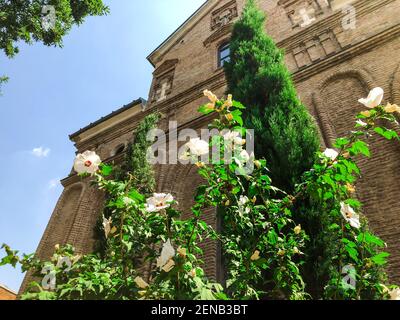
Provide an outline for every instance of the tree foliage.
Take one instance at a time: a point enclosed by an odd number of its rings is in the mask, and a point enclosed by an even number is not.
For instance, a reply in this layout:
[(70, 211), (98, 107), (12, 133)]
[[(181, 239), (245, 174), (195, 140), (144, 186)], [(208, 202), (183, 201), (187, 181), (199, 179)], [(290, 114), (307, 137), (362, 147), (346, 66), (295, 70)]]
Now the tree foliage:
[[(113, 168), (113, 175), (115, 180), (120, 182), (129, 181), (132, 188), (134, 188), (139, 192), (146, 196), (150, 196), (154, 192), (156, 184), (154, 176), (154, 170), (152, 166), (147, 160), (147, 149), (152, 146), (152, 142), (148, 135), (151, 130), (155, 129), (160, 118), (160, 113), (152, 113), (144, 118), (139, 124), (134, 133), (132, 139), (128, 144), (122, 163)], [(103, 209), (103, 214), (99, 219), (95, 227), (96, 243), (96, 250), (103, 256), (106, 249), (107, 241), (105, 236), (103, 222), (103, 217), (109, 219), (112, 215), (112, 209), (107, 206)], [(106, 193), (107, 201), (117, 201), (117, 199), (110, 193)]]
[(265, 14), (257, 8), (254, 0), (248, 0), (241, 18), (235, 23), (230, 43), (230, 61), (224, 65), (228, 84), (227, 92), (247, 106), (243, 116), (246, 128), (255, 130), (256, 143), (255, 148), (257, 156), (266, 158), (274, 185), (291, 192), (303, 173), (311, 167), (315, 160), (315, 155), (320, 146), (317, 129), (312, 118), (298, 97), (289, 73), (284, 63), (284, 54), (282, 50), (278, 49), (271, 37), (267, 36), (265, 32)]
[(154, 171), (152, 165), (147, 160), (147, 150), (151, 147), (152, 143), (151, 139), (149, 139), (148, 135), (151, 130), (155, 129), (160, 118), (160, 114), (156, 113), (153, 113), (143, 119), (135, 131), (133, 141), (128, 145), (124, 163), (121, 168), (122, 170), (122, 175), (132, 174), (135, 179), (134, 187), (140, 192), (147, 196), (154, 192), (156, 183), (154, 177)]
[[(19, 53), (18, 43), (23, 42), (30, 44), (36, 42), (40, 42), (47, 46), (53, 46), (62, 47), (63, 43), (63, 37), (68, 34), (74, 25), (79, 25), (84, 22), (88, 16), (100, 16), (109, 13), (109, 8), (103, 4), (103, 0), (0, 0), (0, 49), (8, 58), (12, 58)], [(0, 76), (0, 96), (1, 94), (1, 87), (9, 78), (5, 76)]]
[[(9, 57), (14, 57), (19, 51), (17, 43), (21, 41), (30, 44), (34, 42), (41, 42), (48, 46), (62, 46), (62, 39), (71, 29), (74, 25), (78, 25), (84, 22), (85, 18), (89, 16), (98, 16), (107, 14), (109, 10), (107, 6), (104, 5), (102, 0), (15, 0), (11, 1), (7, 0), (0, 0), (0, 49)], [(43, 28), (43, 18), (50, 13), (43, 9), (45, 5), (50, 5), (54, 7), (55, 11), (55, 19), (54, 28)]]

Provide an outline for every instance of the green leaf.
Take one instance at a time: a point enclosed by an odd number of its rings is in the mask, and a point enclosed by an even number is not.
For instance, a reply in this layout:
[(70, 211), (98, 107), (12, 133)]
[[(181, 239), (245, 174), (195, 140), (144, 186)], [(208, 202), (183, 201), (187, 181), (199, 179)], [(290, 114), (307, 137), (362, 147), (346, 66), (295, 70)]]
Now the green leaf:
[(334, 146), (339, 149), (340, 149), (350, 143), (350, 140), (347, 138), (338, 138), (336, 141)]
[(360, 140), (355, 141), (350, 149), (351, 153), (352, 152), (356, 155), (360, 154), (360, 153), (368, 157), (370, 157), (370, 151), (368, 145), (364, 142)]
[(268, 243), (272, 245), (275, 245), (278, 241), (278, 236), (276, 232), (274, 231), (276, 230), (270, 230), (268, 233)]
[(399, 138), (397, 133), (393, 130), (392, 130), (385, 128), (380, 127), (376, 127), (374, 130), (375, 132), (388, 140), (397, 139)]
[(380, 253), (371, 258), (374, 263), (380, 266), (387, 264), (387, 259), (390, 255), (390, 254), (386, 252), (381, 252), (383, 253)]
[(244, 107), (243, 104), (237, 101), (233, 101), (232, 105), (236, 108), (239, 109), (246, 109), (245, 105)]
[(128, 193), (129, 197), (135, 200), (139, 200), (137, 201), (141, 202), (146, 198), (136, 190), (134, 189), (133, 189)]
[(242, 116), (241, 118), (242, 112), (239, 110), (233, 110), (235, 111), (231, 112), (232, 115), (234, 120), (241, 126), (243, 126), (243, 121)]
[(199, 107), (198, 112), (203, 114), (206, 115), (211, 113), (214, 112), (214, 109), (210, 108), (208, 104), (205, 104)]
[(369, 244), (373, 244), (379, 247), (383, 247), (385, 246), (385, 242), (379, 238), (372, 234), (368, 232), (364, 233), (361, 233), (357, 238), (358, 242), (365, 242)]
[(101, 166), (101, 174), (104, 176), (108, 176), (112, 173), (113, 169), (112, 166), (103, 164)]

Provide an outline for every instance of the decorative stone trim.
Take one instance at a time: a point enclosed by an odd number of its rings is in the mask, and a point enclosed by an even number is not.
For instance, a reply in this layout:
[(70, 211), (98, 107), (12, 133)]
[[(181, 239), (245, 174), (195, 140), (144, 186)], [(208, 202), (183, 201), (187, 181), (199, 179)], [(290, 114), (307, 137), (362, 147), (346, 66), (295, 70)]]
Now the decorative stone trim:
[[(320, 33), (320, 30), (335, 30), (336, 27), (340, 26), (342, 19), (342, 13), (339, 9), (339, 11), (334, 12), (329, 16), (322, 20), (315, 22), (306, 28), (302, 28), (297, 32), (293, 33), (292, 35), (277, 43), (280, 48), (284, 48), (288, 51), (292, 50), (299, 46), (300, 44), (308, 41), (312, 39), (315, 35)], [(380, 0), (368, 1), (360, 0), (352, 4), (357, 11), (357, 17), (362, 17), (396, 0)]]
[(228, 24), (219, 29), (206, 39), (203, 43), (206, 48), (208, 48), (210, 45), (212, 43), (216, 41), (217, 41), (223, 37), (227, 37), (228, 36), (230, 37), (233, 27), (233, 23), (229, 23), (231, 24)]
[(293, 78), (295, 82), (300, 82), (305, 80), (323, 71), (350, 59), (357, 55), (361, 54), (376, 47), (381, 45), (386, 42), (400, 35), (400, 24), (396, 25), (357, 43), (351, 46), (343, 48), (341, 52), (335, 54), (323, 60), (310, 65), (293, 73)]
[(238, 12), (236, 0), (232, 0), (221, 7), (215, 10), (211, 13), (211, 30), (214, 31), (219, 29), (231, 23), (234, 18), (238, 17)]

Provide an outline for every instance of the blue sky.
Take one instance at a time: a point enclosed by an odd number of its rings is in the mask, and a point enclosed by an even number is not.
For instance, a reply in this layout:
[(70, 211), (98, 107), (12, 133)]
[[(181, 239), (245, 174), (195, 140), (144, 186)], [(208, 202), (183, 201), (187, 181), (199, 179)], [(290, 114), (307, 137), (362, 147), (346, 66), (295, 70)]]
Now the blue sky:
[[(0, 75), (8, 75), (11, 81), (3, 87), (3, 95), (0, 99), (0, 149), (2, 153), (0, 161), (0, 244), (5, 243), (25, 253), (31, 253), (35, 251), (62, 189), (59, 180), (67, 175), (71, 169), (75, 150), (67, 135), (139, 97), (147, 98), (153, 68), (145, 58), (202, 4), (205, 0), (153, 0), (149, 1), (129, 0), (105, 0), (111, 11), (110, 16), (89, 18), (82, 26), (74, 28), (64, 40), (64, 48), (46, 47), (40, 44), (29, 46), (20, 44), (20, 55), (10, 61), (0, 52)], [(23, 276), (19, 270), (0, 266), (0, 283), (18, 291)]]

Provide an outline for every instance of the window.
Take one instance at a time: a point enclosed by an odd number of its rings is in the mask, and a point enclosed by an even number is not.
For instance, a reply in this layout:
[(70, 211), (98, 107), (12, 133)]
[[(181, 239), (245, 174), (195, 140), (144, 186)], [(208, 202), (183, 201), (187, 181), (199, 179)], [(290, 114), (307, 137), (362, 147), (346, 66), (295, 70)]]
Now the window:
[(116, 156), (123, 153), (125, 150), (125, 145), (122, 144), (115, 148), (112, 154), (112, 156)]
[(223, 67), (225, 63), (230, 61), (230, 44), (228, 43), (226, 43), (219, 47), (218, 54), (218, 65), (219, 67)]

